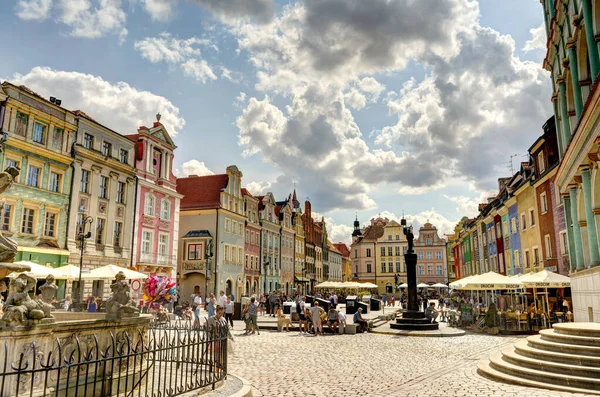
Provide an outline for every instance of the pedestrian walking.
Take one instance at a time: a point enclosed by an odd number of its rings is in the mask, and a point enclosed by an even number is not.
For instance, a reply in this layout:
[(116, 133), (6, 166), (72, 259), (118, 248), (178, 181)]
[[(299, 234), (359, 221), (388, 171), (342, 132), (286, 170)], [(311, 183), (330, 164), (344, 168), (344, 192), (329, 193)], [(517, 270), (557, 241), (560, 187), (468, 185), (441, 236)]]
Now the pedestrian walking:
[(225, 307), (225, 317), (226, 321), (230, 323), (231, 327), (232, 329), (234, 325), (233, 323), (234, 305), (234, 304), (229, 296), (228, 298), (227, 296)]
[(259, 328), (257, 322), (257, 306), (255, 297), (251, 297), (250, 302), (248, 305), (248, 310), (247, 314), (249, 315), (250, 319), (250, 329), (244, 334), (248, 334), (251, 329), (251, 334), (253, 334), (256, 332), (259, 336), (260, 335)]

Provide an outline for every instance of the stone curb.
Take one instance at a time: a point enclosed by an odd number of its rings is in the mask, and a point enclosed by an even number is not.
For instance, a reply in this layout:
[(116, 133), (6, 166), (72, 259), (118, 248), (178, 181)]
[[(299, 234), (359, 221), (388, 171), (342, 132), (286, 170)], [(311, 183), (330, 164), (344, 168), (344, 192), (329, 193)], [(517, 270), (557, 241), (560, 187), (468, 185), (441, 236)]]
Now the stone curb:
[(393, 331), (385, 331), (371, 330), (370, 333), (396, 336), (419, 337), (459, 337), (464, 335), (467, 333), (464, 331), (460, 332), (448, 333), (430, 333), (414, 331), (408, 331), (411, 333), (405, 333)]
[(252, 386), (249, 381), (242, 377), (229, 374), (228, 376), (233, 376), (235, 377), (242, 382), (243, 386), (242, 387), (239, 391), (235, 393), (230, 395), (229, 397), (252, 397)]

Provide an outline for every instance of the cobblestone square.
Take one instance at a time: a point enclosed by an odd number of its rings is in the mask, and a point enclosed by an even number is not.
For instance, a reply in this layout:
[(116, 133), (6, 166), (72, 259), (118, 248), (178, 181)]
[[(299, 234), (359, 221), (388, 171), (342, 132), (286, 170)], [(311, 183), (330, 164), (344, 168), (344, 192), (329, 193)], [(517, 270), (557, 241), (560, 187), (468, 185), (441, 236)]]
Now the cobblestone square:
[(460, 337), (440, 338), (406, 337), (373, 334), (309, 336), (299, 336), (297, 332), (284, 332), (262, 331), (261, 335), (239, 336), (242, 332), (235, 330), (234, 355), (229, 358), (229, 373), (243, 377), (251, 383), (253, 396), (469, 396), (577, 396), (573, 394), (510, 385), (493, 381), (483, 377), (477, 373), (477, 362), (505, 346), (515, 342), (521, 338), (470, 334)]

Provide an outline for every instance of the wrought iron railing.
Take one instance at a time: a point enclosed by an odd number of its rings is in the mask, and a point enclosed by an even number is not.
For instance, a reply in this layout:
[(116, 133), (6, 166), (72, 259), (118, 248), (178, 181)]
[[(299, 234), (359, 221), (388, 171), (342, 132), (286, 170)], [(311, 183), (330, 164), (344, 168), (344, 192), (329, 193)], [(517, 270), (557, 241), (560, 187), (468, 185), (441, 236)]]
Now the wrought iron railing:
[(157, 264), (167, 266), (176, 266), (176, 255), (164, 255), (160, 253), (156, 252), (150, 253), (142, 252), (140, 256), (140, 262), (144, 263), (153, 264)]
[(136, 336), (125, 332), (111, 335), (105, 347), (95, 334), (81, 338), (75, 334), (68, 340), (57, 340), (50, 346), (39, 345), (35, 342), (18, 348), (4, 342), (4, 352), (0, 356), (0, 396), (59, 396), (63, 397), (77, 396), (122, 396), (133, 397), (176, 396), (214, 386), (227, 377), (227, 329), (211, 329), (194, 327), (192, 323), (185, 322), (152, 324), (149, 329), (139, 329)]

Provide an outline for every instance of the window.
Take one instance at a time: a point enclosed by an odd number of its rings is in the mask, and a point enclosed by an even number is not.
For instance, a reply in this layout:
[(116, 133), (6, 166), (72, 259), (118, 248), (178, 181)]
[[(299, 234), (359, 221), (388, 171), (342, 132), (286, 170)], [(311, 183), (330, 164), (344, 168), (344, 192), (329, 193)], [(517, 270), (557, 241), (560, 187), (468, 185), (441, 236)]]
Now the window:
[(160, 234), (159, 239), (158, 251), (159, 255), (163, 260), (167, 257), (169, 242), (169, 236), (165, 234)]
[(442, 265), (438, 265), (440, 264), (436, 265), (436, 275), (438, 276), (442, 276), (443, 274), (443, 270)]
[(33, 187), (39, 187), (41, 168), (40, 168), (33, 166), (29, 166), (27, 178), (27, 185)]
[(432, 260), (432, 251), (427, 251), (426, 258), (427, 256), (427, 260)]
[(24, 208), (23, 210), (22, 221), (21, 232), (25, 234), (34, 234), (34, 226), (35, 210), (28, 208)]
[(358, 258), (358, 251), (356, 248), (354, 252), (355, 252), (355, 253), (354, 257), (357, 258)]
[(511, 232), (512, 234), (516, 234), (517, 232), (517, 228), (516, 219), (517, 221), (516, 217), (512, 217), (514, 218), (511, 218)]
[(367, 257), (371, 257), (371, 249), (367, 248), (366, 251), (366, 255)]
[(427, 267), (427, 273), (430, 277), (431, 276), (434, 274), (433, 271), (433, 266), (432, 264), (428, 264)]
[(568, 240), (567, 236), (566, 231), (562, 231), (558, 234), (560, 234), (561, 250), (561, 252), (563, 255), (567, 255), (568, 253)]
[(117, 197), (116, 199), (117, 203), (125, 204), (125, 183), (123, 182), (118, 182), (117, 187)]
[(503, 222), (503, 227), (504, 233), (508, 233), (508, 222), (509, 221), (505, 220)]
[(547, 235), (545, 235), (545, 255), (547, 259), (552, 258), (552, 252), (551, 239), (549, 234)]
[(28, 115), (25, 114), (18, 111), (17, 110), (16, 117), (15, 134), (22, 136), (26, 136), (27, 131), (28, 119)]
[(539, 174), (541, 174), (545, 172), (545, 169), (544, 156), (543, 152), (539, 152), (537, 157), (538, 157), (537, 165), (539, 170)]
[(440, 250), (436, 251), (436, 258), (437, 260), (441, 260), (442, 258), (442, 252), (443, 251)]
[(12, 159), (6, 159), (5, 164), (5, 169), (12, 166), (13, 167), (19, 167), (20, 169), (20, 162), (17, 161)]
[(114, 237), (113, 246), (116, 247), (121, 247), (121, 243), (122, 235), (123, 224), (120, 222), (115, 222), (114, 225)]
[(371, 264), (369, 262), (367, 265), (366, 263), (367, 273), (371, 273), (372, 272), (371, 268)]
[(224, 261), (228, 263), (230, 259), (229, 256), (229, 245), (224, 245)]
[(520, 262), (519, 256), (519, 252), (518, 250), (514, 250), (514, 258), (515, 268), (519, 268), (521, 267)]
[(385, 256), (386, 255), (386, 251), (385, 247), (381, 247), (381, 256)]
[(47, 126), (34, 121), (32, 140), (37, 143), (41, 144), (45, 144), (45, 140), (46, 130)]
[(423, 276), (424, 274), (424, 269), (423, 265), (418, 265), (418, 274), (419, 276)]
[(82, 170), (82, 173), (80, 183), (80, 192), (84, 193), (88, 193), (89, 180), (90, 172), (86, 170)]
[(225, 232), (230, 232), (231, 226), (231, 221), (228, 219), (226, 219), (225, 222)]
[(533, 250), (533, 261), (534, 266), (538, 266), (542, 264), (541, 263), (539, 255), (539, 249), (536, 247), (534, 247)]
[(249, 256), (247, 255), (245, 255), (245, 268), (247, 269), (249, 265)]
[(405, 245), (403, 248), (403, 254), (404, 256), (407, 252), (407, 248)]
[(386, 272), (386, 264), (387, 263), (383, 262), (381, 264), (381, 272), (384, 273)]
[(501, 226), (500, 222), (495, 224), (496, 228), (495, 230), (495, 234), (494, 238), (497, 239), (502, 237)]
[(94, 139), (93, 135), (86, 133), (85, 132), (84, 137), (83, 146), (88, 149), (93, 150), (94, 140)]
[(250, 233), (246, 233), (246, 237), (245, 240), (247, 244), (250, 243)]
[(399, 273), (401, 272), (401, 266), (400, 262), (396, 262), (396, 272)]
[(535, 213), (534, 209), (529, 209), (530, 227), (534, 227), (535, 225)]
[(418, 259), (420, 260), (424, 260), (424, 253), (422, 252), (418, 252)]
[(102, 150), (103, 155), (107, 157), (111, 157), (112, 155), (112, 144), (108, 142), (104, 141), (103, 143)]
[(388, 247), (388, 256), (392, 256), (393, 254), (393, 247)]
[(61, 175), (54, 172), (50, 172), (49, 178), (48, 189), (53, 192), (58, 192), (60, 191), (59, 186), (60, 188), (60, 179)]
[(394, 263), (390, 262), (388, 264), (388, 271), (389, 273), (393, 273), (393, 264)]
[(44, 236), (52, 238), (55, 237), (55, 228), (57, 215), (54, 213), (50, 212), (46, 212), (44, 226)]
[(155, 200), (154, 196), (151, 194), (147, 194), (145, 199), (145, 203), (144, 214), (148, 216), (154, 216), (154, 212)]
[(388, 235), (388, 240), (391, 241), (392, 239), (392, 235)]
[(396, 247), (395, 248), (395, 254), (396, 256), (400, 256), (400, 247), (398, 246)]
[(170, 201), (167, 199), (162, 199), (161, 204), (161, 219), (165, 220), (169, 220), (170, 218)]
[(142, 238), (142, 253), (147, 254), (149, 254), (151, 251), (153, 237), (152, 232), (148, 231), (143, 231)]
[(429, 238), (427, 238), (426, 241), (426, 245), (432, 245), (432, 240)]
[(64, 131), (62, 128), (56, 127), (54, 129), (52, 140), (52, 147), (57, 150), (62, 150), (63, 139)]
[(188, 244), (187, 247), (187, 259), (190, 260), (199, 260), (201, 259), (202, 245), (200, 244)]
[(239, 247), (238, 250), (238, 258), (239, 262), (237, 263), (242, 264), (243, 256), (244, 256), (243, 249), (244, 248)]
[(128, 160), (129, 154), (128, 150), (122, 149), (120, 149), (120, 162), (124, 164), (128, 164)]
[(400, 235), (397, 235), (395, 236), (397, 241), (401, 240), (400, 239)]
[(11, 205), (5, 204), (0, 215), (1, 215), (0, 222), (0, 230), (3, 231), (10, 231), (11, 214), (13, 213), (13, 209)]
[(96, 244), (101, 245), (105, 244), (104, 243), (104, 237), (105, 223), (105, 219), (101, 218), (97, 218), (96, 235)]
[(546, 193), (544, 192), (540, 194), (540, 203), (541, 211), (543, 214), (547, 212), (548, 211), (547, 198)]
[(99, 197), (103, 199), (107, 199), (108, 197), (108, 178), (105, 176), (100, 176), (100, 192)]
[(522, 213), (521, 216), (521, 228), (523, 231), (526, 230), (526, 220), (525, 213)]
[(532, 265), (531, 264), (529, 254), (529, 250), (524, 250), (524, 255), (525, 267), (528, 268)]

